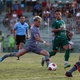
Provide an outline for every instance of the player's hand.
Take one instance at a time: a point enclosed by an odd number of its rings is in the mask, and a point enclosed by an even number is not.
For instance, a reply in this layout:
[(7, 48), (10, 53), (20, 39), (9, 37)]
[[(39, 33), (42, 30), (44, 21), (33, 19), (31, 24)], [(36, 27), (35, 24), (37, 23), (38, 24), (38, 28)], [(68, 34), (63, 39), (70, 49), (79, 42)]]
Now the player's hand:
[(63, 27), (62, 27), (57, 30), (63, 30), (65, 28)]
[(46, 46), (50, 46), (50, 44), (46, 42), (45, 44)]

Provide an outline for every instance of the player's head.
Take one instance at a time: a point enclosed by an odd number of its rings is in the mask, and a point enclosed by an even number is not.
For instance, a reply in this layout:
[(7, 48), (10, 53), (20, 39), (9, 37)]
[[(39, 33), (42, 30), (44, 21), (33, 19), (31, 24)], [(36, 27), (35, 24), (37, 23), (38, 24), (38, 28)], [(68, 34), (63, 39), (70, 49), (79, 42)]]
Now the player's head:
[(43, 19), (39, 16), (35, 16), (33, 19), (34, 21), (34, 25), (38, 27), (39, 27), (42, 20)]
[(24, 23), (25, 19), (25, 16), (21, 15), (20, 18), (20, 22), (23, 23)]
[(60, 20), (62, 15), (60, 10), (56, 10), (55, 13), (55, 15), (56, 19)]

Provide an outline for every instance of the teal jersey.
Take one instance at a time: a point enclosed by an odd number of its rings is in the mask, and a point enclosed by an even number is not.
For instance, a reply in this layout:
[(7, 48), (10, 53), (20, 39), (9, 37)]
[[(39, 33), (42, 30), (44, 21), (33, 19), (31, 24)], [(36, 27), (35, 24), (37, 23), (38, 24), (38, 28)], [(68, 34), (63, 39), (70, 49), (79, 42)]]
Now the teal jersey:
[(66, 26), (64, 21), (62, 20), (58, 20), (56, 19), (52, 24), (52, 28), (57, 29), (63, 27), (63, 30), (59, 30), (59, 31), (55, 33), (55, 37), (62, 39), (67, 39), (66, 32)]

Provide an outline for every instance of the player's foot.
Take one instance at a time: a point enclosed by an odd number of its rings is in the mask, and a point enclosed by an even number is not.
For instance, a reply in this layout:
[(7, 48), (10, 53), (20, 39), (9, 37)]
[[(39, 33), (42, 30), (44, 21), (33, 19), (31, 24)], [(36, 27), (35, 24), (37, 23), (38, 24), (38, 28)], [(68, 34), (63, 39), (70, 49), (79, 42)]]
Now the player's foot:
[(42, 66), (44, 66), (45, 59), (44, 55), (42, 58), (41, 65)]
[(20, 60), (20, 58), (17, 58), (17, 60)]
[(73, 77), (71, 72), (67, 72), (66, 71), (65, 76), (69, 77)]
[(2, 62), (2, 58), (0, 58), (0, 62)]
[(20, 57), (17, 57), (17, 60), (20, 60)]
[(71, 66), (70, 64), (66, 63), (65, 65), (64, 63), (64, 68), (67, 68)]

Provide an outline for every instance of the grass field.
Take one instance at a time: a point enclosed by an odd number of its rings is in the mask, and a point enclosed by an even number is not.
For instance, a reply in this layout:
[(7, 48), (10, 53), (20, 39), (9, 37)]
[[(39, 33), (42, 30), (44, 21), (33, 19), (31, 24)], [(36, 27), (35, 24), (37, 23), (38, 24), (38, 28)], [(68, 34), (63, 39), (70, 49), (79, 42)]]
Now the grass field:
[[(65, 77), (64, 73), (65, 75), (65, 72), (70, 68), (64, 69), (63, 66), (64, 55), (63, 53), (59, 54), (55, 54), (57, 55), (55, 56), (51, 58), (50, 57), (51, 62), (55, 62), (56, 63), (58, 67), (56, 71), (51, 71), (47, 70), (46, 65), (43, 67), (42, 68), (40, 64), (41, 60), (41, 57), (43, 56), (39, 55), (41, 56), (31, 53), (27, 54), (26, 56), (26, 54), (19, 59), (21, 60), (15, 60), (18, 58), (14, 57), (8, 58), (4, 60), (4, 61), (0, 63), (0, 80), (80, 80), (80, 75), (78, 71), (74, 72), (73, 75), (74, 77), (73, 78), (69, 78)], [(76, 61), (78, 61), (78, 55), (79, 55), (78, 53), (74, 54), (71, 53), (71, 56), (69, 60), (69, 63), (73, 66)], [(0, 55), (1, 56), (4, 54), (2, 53)]]

